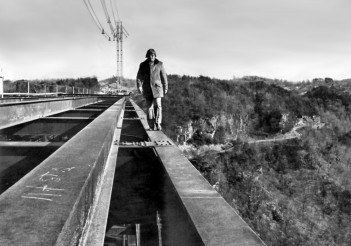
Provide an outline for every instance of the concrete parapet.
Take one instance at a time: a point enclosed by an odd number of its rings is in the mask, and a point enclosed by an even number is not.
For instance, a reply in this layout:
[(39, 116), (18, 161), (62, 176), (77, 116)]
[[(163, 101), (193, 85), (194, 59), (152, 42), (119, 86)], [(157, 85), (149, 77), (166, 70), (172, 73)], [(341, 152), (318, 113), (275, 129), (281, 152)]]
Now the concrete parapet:
[(72, 109), (90, 104), (99, 102), (99, 99), (96, 97), (81, 97), (77, 98), (54, 99), (46, 100), (41, 100), (29, 101), (10, 103), (0, 103), (0, 129), (6, 128), (15, 125), (51, 115), (66, 111)]
[[(90, 212), (97, 187), (109, 153), (118, 119), (122, 111), (124, 99), (121, 99), (104, 112), (80, 132), (14, 185), (4, 192), (0, 197), (0, 211), (1, 215), (0, 226), (0, 245), (77, 245)], [(68, 102), (72, 107), (77, 106), (78, 102)]]

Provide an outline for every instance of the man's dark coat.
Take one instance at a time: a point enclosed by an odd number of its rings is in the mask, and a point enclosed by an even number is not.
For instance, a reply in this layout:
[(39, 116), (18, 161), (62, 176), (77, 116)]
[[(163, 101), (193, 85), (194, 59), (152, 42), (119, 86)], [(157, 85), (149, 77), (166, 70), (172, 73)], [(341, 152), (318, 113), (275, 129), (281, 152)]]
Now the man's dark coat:
[(150, 65), (149, 60), (146, 60), (140, 64), (137, 76), (137, 86), (143, 88), (143, 94), (146, 99), (151, 100), (155, 98), (159, 98), (164, 96), (164, 91), (169, 89), (168, 88), (167, 75), (162, 62), (155, 58), (153, 65)]

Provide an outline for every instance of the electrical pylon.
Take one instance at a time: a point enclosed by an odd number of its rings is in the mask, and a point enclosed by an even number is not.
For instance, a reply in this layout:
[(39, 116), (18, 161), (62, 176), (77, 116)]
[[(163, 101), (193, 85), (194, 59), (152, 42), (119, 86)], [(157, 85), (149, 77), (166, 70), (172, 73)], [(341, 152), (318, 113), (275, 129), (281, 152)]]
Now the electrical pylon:
[(128, 37), (129, 35), (125, 28), (124, 29), (122, 21), (117, 21), (116, 26), (116, 30), (114, 36), (116, 43), (116, 47), (117, 53), (116, 51), (117, 59), (117, 70), (116, 75), (117, 81), (117, 89), (118, 87), (118, 86), (121, 82), (123, 78), (123, 41), (124, 37)]

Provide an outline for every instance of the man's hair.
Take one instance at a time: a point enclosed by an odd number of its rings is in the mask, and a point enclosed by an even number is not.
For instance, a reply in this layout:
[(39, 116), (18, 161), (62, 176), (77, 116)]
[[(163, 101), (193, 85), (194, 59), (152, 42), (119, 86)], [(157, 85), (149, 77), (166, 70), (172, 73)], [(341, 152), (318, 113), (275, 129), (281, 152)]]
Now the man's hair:
[(146, 58), (150, 57), (149, 56), (149, 55), (154, 54), (156, 58), (156, 53), (154, 49), (149, 49), (148, 51), (147, 49)]

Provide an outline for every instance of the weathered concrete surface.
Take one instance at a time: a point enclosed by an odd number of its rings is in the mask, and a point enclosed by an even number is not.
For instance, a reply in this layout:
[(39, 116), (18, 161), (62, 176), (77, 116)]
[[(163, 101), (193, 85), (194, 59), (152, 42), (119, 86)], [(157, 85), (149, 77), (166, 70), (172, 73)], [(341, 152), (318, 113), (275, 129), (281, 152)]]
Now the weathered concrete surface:
[[(110, 151), (101, 180), (101, 185), (98, 185), (97, 193), (91, 210), (91, 218), (84, 228), (83, 236), (81, 238), (79, 245), (84, 246), (93, 246), (104, 245), (106, 227), (108, 216), (112, 191), (117, 160), (118, 150), (119, 149), (118, 145), (112, 145)], [(119, 141), (121, 135), (121, 131), (123, 119), (123, 110), (122, 110), (114, 133), (113, 142)]]
[(38, 100), (41, 98), (36, 98), (30, 97), (32, 98), (0, 98), (0, 103), (11, 103), (16, 102), (29, 101)]
[(46, 119), (54, 120), (52, 119), (57, 120), (88, 120), (92, 118), (93, 117), (46, 117), (42, 119), (46, 120), (44, 119), (48, 120)]
[(47, 146), (58, 147), (62, 146), (65, 142), (25, 142), (17, 141), (19, 142), (13, 141), (0, 141), (0, 147), (45, 147)]
[(265, 245), (260, 239), (227, 202), (222, 198), (193, 166), (177, 147), (172, 146), (168, 147), (155, 147), (156, 151), (168, 174), (183, 204), (202, 239), (205, 245), (231, 245), (235, 246), (248, 245)]
[[(236, 212), (207, 181), (196, 169), (175, 145), (169, 146), (155, 147), (156, 152), (166, 171), (188, 214), (205, 245), (242, 246), (261, 246), (265, 244), (258, 236)], [(151, 141), (172, 141), (161, 131), (150, 131), (147, 122), (145, 113), (131, 100), (132, 105), (135, 107), (136, 111), (144, 126), (148, 131), (146, 132)]]
[(130, 101), (134, 108), (136, 113), (138, 116), (145, 130), (149, 131), (150, 129), (150, 128), (147, 122), (147, 117), (143, 110), (132, 100), (130, 100)]
[(54, 114), (60, 113), (68, 110), (98, 102), (100, 100), (96, 97), (88, 97), (84, 98), (69, 98), (61, 99), (39, 100), (23, 102), (9, 103), (0, 103), (0, 129), (6, 128), (11, 126), (30, 121), (47, 116)]
[(124, 99), (122, 99), (103, 113), (90, 124), (53, 154), (14, 185), (4, 192), (0, 197), (0, 245), (77, 245), (94, 199), (95, 191), (108, 155), (117, 121), (122, 108)]

